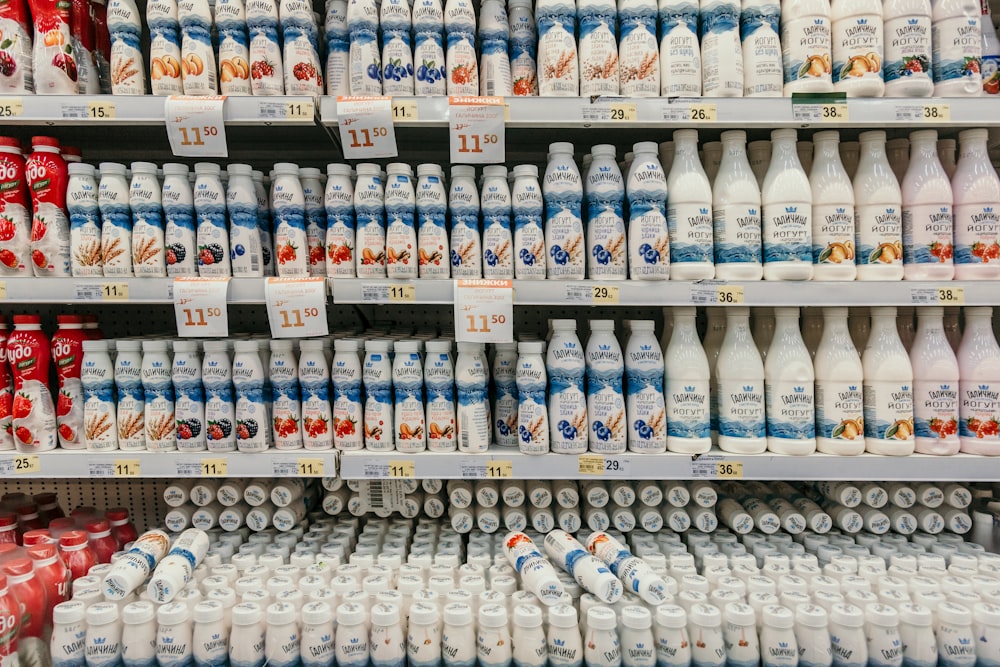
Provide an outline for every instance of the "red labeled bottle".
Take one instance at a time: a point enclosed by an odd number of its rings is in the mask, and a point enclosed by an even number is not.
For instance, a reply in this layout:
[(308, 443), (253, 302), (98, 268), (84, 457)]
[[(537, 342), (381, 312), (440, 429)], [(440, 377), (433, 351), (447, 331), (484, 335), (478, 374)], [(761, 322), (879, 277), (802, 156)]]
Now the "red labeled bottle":
[(138, 537), (137, 531), (130, 519), (129, 511), (125, 508), (111, 508), (106, 512), (106, 516), (111, 528), (111, 534), (115, 539), (119, 549), (124, 549), (125, 545), (135, 541)]
[(31, 276), (30, 261), (31, 217), (31, 202), (26, 177), (26, 165), (22, 154), (20, 141), (10, 137), (0, 137), (0, 275), (11, 276)]
[(17, 515), (12, 512), (0, 512), (0, 544), (10, 543), (8, 544), (18, 544), (17, 521)]
[(42, 638), (46, 622), (46, 595), (44, 587), (41, 581), (35, 574), (33, 564), (30, 558), (16, 558), (3, 565), (3, 573), (7, 579), (9, 589), (21, 605), (21, 620), (20, 637), (22, 641), (26, 638)]
[(112, 555), (119, 549), (115, 539), (112, 535), (110, 526), (108, 521), (104, 519), (90, 522), (86, 526), (86, 530), (90, 546), (97, 557), (99, 563), (110, 563)]
[(35, 276), (70, 276), (70, 239), (66, 199), (68, 180), (68, 168), (60, 152), (59, 141), (51, 137), (37, 136), (32, 138), (32, 152), (26, 163), (26, 173), (32, 201), (31, 253), (32, 267)]
[(98, 564), (98, 559), (88, 542), (87, 532), (80, 530), (72, 530), (64, 533), (60, 536), (58, 550), (60, 557), (71, 573), (71, 580), (86, 576), (91, 567)]
[(56, 400), (56, 416), (59, 439), (61, 447), (68, 450), (79, 450), (87, 448), (83, 432), (84, 422), (84, 405), (81, 377), (83, 352), (82, 343), (87, 337), (84, 327), (84, 317), (76, 315), (58, 315), (57, 320), (58, 328), (51, 341), (51, 357), (56, 369), (58, 380), (58, 396)]
[(69, 599), (70, 587), (70, 571), (62, 561), (58, 558), (55, 544), (42, 544), (28, 549), (28, 554), (32, 561), (36, 576), (42, 584), (46, 597), (46, 623), (51, 624), (52, 620), (52, 610), (56, 605)]
[(55, 449), (57, 442), (55, 413), (52, 398), (48, 388), (50, 359), (49, 341), (42, 331), (40, 315), (14, 315), (15, 327), (7, 341), (7, 350), (13, 376), (15, 393), (12, 405), (12, 423), (15, 445), (19, 452), (33, 454)]
[(11, 592), (5, 575), (0, 571), (0, 667), (15, 667), (19, 664), (18, 657), (18, 637), (20, 630), (20, 621), (21, 613), (20, 604)]
[(52, 537), (48, 529), (33, 529), (24, 533), (22, 537), (22, 543), (25, 548), (48, 544), (55, 546), (56, 542)]
[(13, 387), (13, 378), (7, 356), (7, 347), (8, 329), (5, 317), (0, 316), (0, 451), (15, 449), (12, 421)]

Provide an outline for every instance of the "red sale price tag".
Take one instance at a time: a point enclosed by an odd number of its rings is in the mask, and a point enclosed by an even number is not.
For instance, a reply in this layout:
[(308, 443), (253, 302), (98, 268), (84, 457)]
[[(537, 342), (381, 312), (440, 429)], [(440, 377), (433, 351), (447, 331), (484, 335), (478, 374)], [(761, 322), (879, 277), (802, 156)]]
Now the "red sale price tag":
[(449, 134), (451, 162), (462, 164), (495, 164), (505, 162), (505, 112), (504, 99), (500, 97), (449, 97)]
[(228, 157), (228, 153), (223, 111), (226, 96), (207, 96), (203, 97), (185, 96), (169, 96), (165, 103), (165, 116), (167, 132), (173, 154), (182, 157)]
[(302, 338), (328, 335), (329, 331), (327, 320), (326, 303), (326, 280), (322, 278), (267, 278), (265, 290), (268, 316), (272, 337), (277, 338)]
[(228, 337), (228, 322), (227, 295), (230, 278), (179, 277), (174, 280), (173, 295), (178, 333), (180, 337)]
[(342, 96), (337, 98), (337, 112), (339, 132), (345, 158), (350, 159), (363, 159), (393, 157), (398, 155), (393, 118), (391, 97), (346, 97)]
[(459, 342), (471, 342), (494, 343), (513, 342), (513, 281), (509, 280), (456, 280), (454, 289), (455, 301), (455, 339)]

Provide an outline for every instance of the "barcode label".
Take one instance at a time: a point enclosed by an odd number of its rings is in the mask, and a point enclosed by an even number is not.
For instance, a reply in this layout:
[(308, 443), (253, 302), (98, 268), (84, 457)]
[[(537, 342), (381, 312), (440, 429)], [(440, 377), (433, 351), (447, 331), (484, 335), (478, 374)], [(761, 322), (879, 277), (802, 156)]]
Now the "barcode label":
[(378, 481), (362, 481), (359, 495), (361, 503), (365, 511), (382, 510), (390, 512), (395, 512), (402, 509), (406, 494), (405, 483), (394, 480), (382, 480)]

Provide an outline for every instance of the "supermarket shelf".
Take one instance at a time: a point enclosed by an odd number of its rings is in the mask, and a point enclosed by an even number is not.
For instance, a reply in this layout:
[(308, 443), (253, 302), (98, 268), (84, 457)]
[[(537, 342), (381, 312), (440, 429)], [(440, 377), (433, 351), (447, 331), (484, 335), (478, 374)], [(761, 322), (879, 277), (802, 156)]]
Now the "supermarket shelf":
[[(82, 303), (111, 305), (173, 303), (173, 278), (48, 278), (36, 277), (32, 278), (10, 278), (0, 281), (0, 300), (9, 303)], [(265, 304), (265, 278), (234, 278), (229, 283), (228, 304)]]
[[(832, 117), (824, 117), (817, 104), (793, 104), (792, 98), (580, 98), (509, 97), (505, 99), (508, 109), (507, 128), (662, 127), (747, 128), (806, 127), (910, 127), (924, 125), (935, 128), (948, 127), (987, 126), (996, 124), (996, 101), (986, 98), (945, 99), (941, 98), (903, 99), (887, 98), (847, 100), (847, 115), (840, 108)], [(401, 127), (447, 127), (449, 117), (447, 97), (397, 97), (392, 99), (397, 110), (395, 124)], [(336, 97), (323, 97), (320, 101), (320, 119), (325, 126), (337, 123)], [(618, 111), (612, 115), (613, 105)]]
[(422, 452), (418, 454), (405, 454), (397, 452), (341, 452), (340, 475), (346, 479), (425, 478), (446, 479), (599, 479), (657, 480), (680, 479), (833, 480), (1000, 481), (1000, 460), (968, 455), (945, 457), (918, 455), (898, 458), (864, 454), (856, 457), (840, 457), (818, 454), (805, 457), (782, 456), (768, 453), (757, 455), (734, 455), (715, 450), (708, 454), (696, 457), (682, 454), (565, 455), (553, 454), (534, 456), (495, 447), (484, 454)]
[(0, 452), (0, 478), (12, 479), (29, 478), (69, 478), (102, 479), (203, 477), (246, 477), (251, 478), (336, 476), (338, 462), (338, 451), (270, 451), (259, 453), (166, 452), (128, 451), (95, 452), (56, 450), (31, 456), (14, 452)]
[[(110, 95), (80, 96), (68, 95), (46, 96), (25, 95), (21, 96), (0, 96), (0, 125), (36, 126), (95, 125), (165, 126), (165, 97), (149, 96), (114, 96)], [(224, 117), (226, 125), (252, 125), (315, 126), (315, 100), (308, 96), (288, 96), (284, 97), (228, 97), (224, 106)]]

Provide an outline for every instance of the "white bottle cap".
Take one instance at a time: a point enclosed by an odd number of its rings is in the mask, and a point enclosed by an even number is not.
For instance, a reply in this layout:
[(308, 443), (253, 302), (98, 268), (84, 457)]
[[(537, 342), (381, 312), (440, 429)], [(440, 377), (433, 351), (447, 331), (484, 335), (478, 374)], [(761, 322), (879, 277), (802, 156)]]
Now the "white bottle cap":
[[(661, 605), (656, 608), (656, 623), (667, 628), (684, 628), (687, 624), (687, 620), (685, 610), (679, 606), (666, 604), (668, 605)], [(551, 621), (551, 612), (550, 614), (550, 623)]]
[(932, 625), (933, 619), (933, 615), (930, 609), (922, 605), (908, 602), (904, 602), (897, 608), (900, 622), (911, 625), (924, 627)]
[(513, 613), (513, 622), (515, 626), (526, 628), (531, 628), (540, 627), (543, 621), (541, 609), (536, 606), (521, 604), (515, 607)]
[[(444, 625), (463, 626), (469, 624), (472, 620), (472, 609), (468, 604), (462, 603), (448, 603), (444, 609)], [(410, 619), (412, 620), (412, 606)], [(550, 621), (551, 619), (551, 611), (550, 613)]]
[(128, 625), (149, 623), (153, 621), (157, 610), (155, 605), (146, 599), (126, 604), (121, 611), (121, 617), (124, 624)]
[(827, 612), (823, 607), (813, 604), (801, 604), (796, 607), (795, 614), (795, 622), (806, 627), (819, 628), (823, 628), (827, 627)]
[(578, 627), (578, 622), (576, 609), (573, 606), (561, 604), (548, 608), (548, 620), (550, 627), (570, 628), (574, 628)]
[(753, 608), (746, 604), (738, 602), (730, 602), (725, 607), (725, 616), (727, 623), (740, 626), (748, 626), (755, 625), (756, 621), (756, 616)]
[(717, 627), (721, 625), (721, 613), (719, 609), (713, 605), (700, 603), (691, 606), (689, 614), (689, 619), (691, 624), (698, 625), (705, 627)]
[[(487, 627), (492, 628), (503, 627), (507, 625), (507, 612), (505, 607), (501, 605), (492, 604), (479, 608), (479, 626), (484, 628)], [(411, 609), (411, 623), (413, 618)]]
[(157, 610), (157, 622), (161, 625), (173, 625), (185, 622), (190, 618), (190, 612), (189, 608), (185, 603), (179, 602), (172, 602), (161, 606)]
[[(117, 605), (113, 603), (97, 603), (89, 606), (86, 611), (86, 621), (89, 626), (101, 625), (117, 621), (119, 617), (119, 610)], [(186, 606), (181, 605), (186, 611)]]
[(972, 614), (968, 607), (948, 601), (938, 604), (937, 611), (937, 616), (939, 623), (946, 623), (956, 625), (969, 625), (972, 621)]
[(294, 605), (281, 602), (275, 602), (267, 607), (266, 614), (266, 620), (268, 625), (284, 625), (296, 622), (297, 611)]
[(652, 619), (649, 610), (644, 607), (637, 605), (629, 605), (621, 609), (621, 622), (623, 626), (628, 628), (642, 630), (650, 628), (652, 623)]
[(768, 605), (763, 608), (762, 616), (763, 624), (772, 627), (782, 629), (793, 627), (795, 618), (791, 610), (785, 606), (779, 605)]
[[(437, 604), (429, 602), (415, 602), (410, 606), (409, 620), (411, 624), (414, 623), (426, 625), (436, 623), (439, 617), (438, 608)], [(471, 608), (470, 604), (465, 605)], [(504, 623), (507, 623), (505, 618)]]
[(58, 624), (66, 624), (77, 623), (84, 620), (86, 612), (86, 606), (83, 602), (70, 600), (56, 605), (53, 609), (53, 623)]
[(332, 620), (333, 614), (331, 607), (327, 602), (321, 601), (312, 601), (302, 606), (301, 613), (302, 625), (316, 625), (328, 623)]
[(245, 626), (260, 623), (263, 619), (263, 612), (261, 608), (258, 604), (251, 602), (243, 602), (232, 607), (232, 621), (233, 625)]
[(371, 624), (381, 626), (388, 626), (400, 623), (400, 610), (398, 606), (394, 604), (384, 603), (380, 603), (373, 606), (371, 613)]
[(589, 630), (615, 630), (617, 625), (617, 619), (616, 615), (612, 609), (602, 605), (597, 605), (587, 610), (587, 626)]
[(852, 604), (846, 603), (834, 604), (830, 612), (830, 618), (831, 622), (848, 627), (863, 627), (864, 623), (864, 613), (860, 608)]
[(574, 150), (574, 145), (569, 142), (556, 142), (549, 144), (549, 154), (566, 153), (573, 154)]
[(223, 620), (224, 610), (220, 602), (212, 600), (205, 600), (194, 605), (193, 612), (193, 621), (198, 624), (203, 623), (210, 623)]

